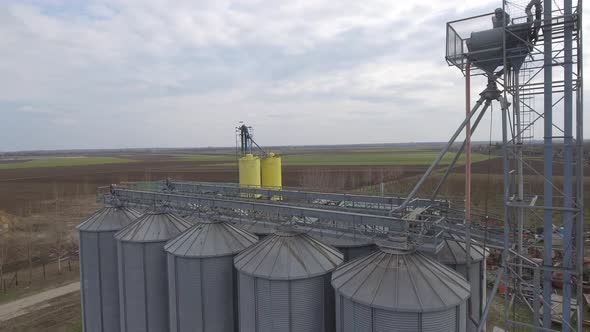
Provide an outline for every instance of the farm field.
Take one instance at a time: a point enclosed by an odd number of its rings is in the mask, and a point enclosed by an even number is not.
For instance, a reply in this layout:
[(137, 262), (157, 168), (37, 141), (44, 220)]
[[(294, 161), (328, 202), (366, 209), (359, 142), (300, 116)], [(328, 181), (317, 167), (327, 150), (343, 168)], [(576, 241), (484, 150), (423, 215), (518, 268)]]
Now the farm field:
[(38, 158), (19, 160), (5, 160), (4, 162), (0, 159), (0, 170), (5, 169), (25, 169), (38, 168), (57, 167), (86, 166), (110, 164), (115, 164), (133, 162), (133, 160), (113, 157), (96, 157), (78, 156), (76, 157), (60, 157)]
[[(170, 179), (216, 182), (237, 182), (238, 176), (235, 152), (231, 149), (218, 149), (210, 151), (181, 151), (77, 153), (73, 155), (19, 155), (17, 159), (0, 159), (0, 228), (7, 227), (11, 229), (9, 237), (3, 237), (0, 242), (17, 249), (8, 253), (11, 260), (4, 264), (3, 272), (9, 280), (17, 270), (22, 285), (27, 285), (29, 265), (26, 253), (31, 252), (33, 275), (31, 282), (40, 285), (12, 292), (4, 296), (5, 300), (27, 294), (35, 290), (76, 280), (70, 273), (58, 272), (54, 264), (49, 268), (47, 278), (41, 274), (41, 263), (50, 260), (56, 248), (71, 248), (77, 245), (76, 225), (85, 217), (100, 207), (95, 198), (97, 187), (128, 181), (148, 181)], [(289, 148), (271, 149), (283, 154), (283, 184), (288, 187), (322, 191), (351, 191), (373, 194), (379, 192), (379, 183), (384, 182), (385, 194), (403, 194), (408, 192), (439, 153), (435, 146), (405, 146), (401, 148), (357, 147), (317, 148)], [(502, 164), (495, 154), (473, 153), (474, 210), (479, 211), (487, 207), (492, 216), (501, 208), (502, 178)], [(53, 301), (72, 309), (67, 315), (56, 317), (60, 311), (46, 309), (28, 327), (28, 315), (11, 322), (9, 331), (32, 330), (41, 326), (47, 331), (76, 331), (79, 327), (79, 294), (75, 293)], [(464, 186), (463, 159), (461, 159), (440, 194), (452, 200), (455, 206), (461, 206)], [(454, 154), (450, 152), (432, 178), (426, 182), (422, 195), (428, 194), (436, 184)], [(530, 183), (531, 189), (537, 189), (538, 183)]]
[[(288, 153), (282, 154), (283, 166), (418, 166), (429, 165), (438, 156), (439, 150), (421, 149), (396, 149), (394, 150), (374, 150), (366, 151), (358, 150), (339, 152), (322, 152)], [(236, 164), (236, 157), (227, 155), (183, 155), (176, 158), (182, 161), (188, 161), (207, 162), (214, 166), (231, 166)], [(483, 161), (488, 159), (488, 155), (479, 153), (475, 153), (471, 155), (473, 162)], [(447, 154), (441, 162), (441, 165), (448, 165), (453, 159), (453, 154)], [(459, 165), (464, 163), (464, 158), (462, 155), (457, 164)]]
[[(397, 151), (347, 152), (335, 153), (287, 155), (284, 156), (284, 165), (289, 166), (356, 166), (362, 165), (369, 166), (401, 166), (410, 165), (419, 166), (430, 165), (438, 155), (440, 151), (422, 150), (399, 150)], [(482, 154), (472, 154), (472, 162), (486, 160), (489, 156)], [(440, 165), (449, 165), (453, 158), (453, 154), (446, 154)], [(458, 164), (464, 163), (464, 157), (460, 157)]]

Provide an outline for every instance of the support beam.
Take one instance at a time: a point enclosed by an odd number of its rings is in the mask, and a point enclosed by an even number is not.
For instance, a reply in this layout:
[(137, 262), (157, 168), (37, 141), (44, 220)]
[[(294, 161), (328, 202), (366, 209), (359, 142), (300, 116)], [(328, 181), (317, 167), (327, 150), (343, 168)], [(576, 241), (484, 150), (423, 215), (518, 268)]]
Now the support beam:
[[(446, 181), (451, 171), (455, 166), (464, 150), (466, 145), (466, 141), (464, 140), (461, 146), (455, 155), (454, 159), (451, 162), (447, 168), (443, 176), (437, 185), (430, 198), (431, 201), (435, 201), (443, 185)], [(471, 135), (473, 135), (484, 115), (491, 104), (491, 101), (487, 100), (475, 121), (471, 129)]]
[[(552, 17), (552, 1), (544, 1), (545, 8), (544, 11), (543, 33), (544, 49), (544, 153), (544, 206), (549, 207), (553, 205), (553, 190), (552, 186), (553, 166), (553, 144), (552, 139), (553, 134), (552, 129), (553, 124), (552, 107), (553, 96), (552, 53), (552, 28), (550, 24)], [(543, 225), (544, 229), (543, 264), (546, 268), (552, 266), (552, 241), (553, 229), (552, 210), (547, 208), (544, 210)], [(551, 312), (552, 276), (550, 270), (544, 270), (543, 277), (543, 328), (551, 328)]]
[[(470, 281), (471, 261), (471, 121), (470, 106), (471, 98), (470, 83), (471, 73), (470, 71), (471, 65), (468, 61), (466, 67), (465, 90), (466, 113), (465, 140), (465, 209), (466, 242), (465, 254), (466, 256), (466, 270), (465, 277), (468, 283)], [(473, 317), (472, 308), (472, 300), (470, 296), (467, 301), (467, 309), (468, 317)]]
[[(578, 0), (577, 7), (578, 32), (577, 43), (577, 60), (578, 64), (577, 73), (576, 106), (576, 204), (579, 210), (576, 216), (576, 270), (579, 276), (583, 276), (584, 250), (584, 155), (583, 120), (583, 42), (582, 16), (583, 16), (582, 0)], [(576, 294), (577, 296), (577, 330), (582, 332), (583, 312), (584, 304), (582, 290), (583, 292), (583, 278), (578, 277)]]
[(430, 166), (425, 173), (420, 179), (401, 205), (397, 208), (392, 210), (391, 212), (400, 211), (405, 209), (410, 202), (415, 196), (426, 180), (432, 173), (439, 164), (443, 158), (465, 127), (468, 121), (470, 121), (473, 116), (477, 111), (484, 101), (486, 97), (481, 96), (471, 111), (455, 132), (447, 144), (439, 154), (435, 160)]
[[(516, 141), (515, 143), (516, 153), (516, 168), (517, 194), (516, 198), (518, 203), (522, 203), (524, 200), (524, 182), (523, 159), (523, 145), (521, 117), (521, 108), (519, 76), (521, 72), (515, 68), (512, 72), (513, 76), (513, 88), (514, 92), (513, 97), (514, 133)], [(517, 240), (518, 252), (521, 256), (524, 255), (524, 233), (525, 211), (523, 207), (517, 207)], [(519, 274), (522, 275), (522, 267), (519, 267)]]
[[(364, 208), (369, 209), (371, 205), (377, 205), (377, 209), (382, 208), (390, 209), (402, 204), (405, 198), (404, 197), (386, 196), (364, 195), (348, 193), (336, 193), (307, 191), (284, 189), (279, 190), (262, 188), (247, 188), (225, 183), (211, 183), (173, 180), (169, 180), (168, 183), (172, 192), (203, 194), (212, 193), (230, 197), (254, 196), (269, 199), (276, 196), (281, 196), (284, 202), (301, 202), (312, 203), (317, 200), (325, 200), (341, 202), (350, 202), (353, 208)], [(436, 205), (443, 207), (449, 207), (449, 202), (441, 200), (433, 202), (427, 199), (415, 199), (411, 204), (412, 207), (425, 207)]]
[[(564, 135), (564, 146), (563, 191), (564, 195), (563, 200), (563, 206), (567, 209), (571, 208), (573, 204), (572, 194), (573, 166), (573, 97), (572, 83), (573, 69), (572, 63), (573, 61), (573, 55), (572, 51), (573, 43), (573, 34), (572, 0), (564, 0), (564, 17), (565, 21), (564, 30)], [(563, 264), (564, 268), (569, 269), (573, 267), (573, 243), (572, 239), (573, 227), (573, 213), (569, 211), (563, 211), (563, 218), (564, 231), (563, 238), (563, 247), (564, 257)], [(571, 301), (572, 287), (571, 274), (566, 272), (563, 275), (562, 331), (565, 332), (570, 331), (570, 327), (571, 319), (569, 314), (571, 311)]]

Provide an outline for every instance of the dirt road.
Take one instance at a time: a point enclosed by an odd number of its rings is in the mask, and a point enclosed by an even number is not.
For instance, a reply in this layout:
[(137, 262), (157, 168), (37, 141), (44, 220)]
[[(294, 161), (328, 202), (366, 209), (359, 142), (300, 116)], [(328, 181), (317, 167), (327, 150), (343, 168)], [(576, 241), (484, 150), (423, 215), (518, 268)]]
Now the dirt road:
[(52, 289), (30, 296), (11, 302), (1, 305), (0, 306), (0, 322), (8, 320), (28, 313), (33, 310), (38, 310), (48, 305), (43, 303), (58, 297), (81, 290), (80, 289), (80, 282), (75, 282), (64, 286)]

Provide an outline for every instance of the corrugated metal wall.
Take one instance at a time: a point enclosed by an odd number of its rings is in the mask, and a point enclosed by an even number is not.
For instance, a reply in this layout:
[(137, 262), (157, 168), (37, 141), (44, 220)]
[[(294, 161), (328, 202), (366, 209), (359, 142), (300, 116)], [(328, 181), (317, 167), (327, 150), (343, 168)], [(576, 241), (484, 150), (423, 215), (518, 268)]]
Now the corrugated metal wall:
[(460, 318), (465, 316), (461, 312), (460, 307), (455, 307), (442, 311), (437, 312), (421, 313), (394, 312), (370, 307), (362, 304), (356, 303), (337, 294), (336, 301), (336, 312), (337, 320), (336, 324), (338, 332), (380, 332), (403, 331), (448, 332), (465, 332), (464, 319)]
[(402, 331), (419, 331), (419, 319), (417, 319), (417, 315), (414, 313), (406, 313), (402, 312), (393, 314), (385, 310), (375, 309), (374, 312), (375, 328), (375, 332)]
[(477, 324), (473, 323), (474, 320), (478, 322), (481, 316), (480, 313), (482, 306), (481, 302), (483, 289), (482, 288), (482, 277), (483, 261), (481, 261), (476, 264), (472, 264), (470, 271), (471, 298), (471, 319), (467, 320), (468, 331), (472, 331), (473, 332), (477, 331)]
[(121, 331), (126, 332), (142, 331), (151, 332), (168, 331), (169, 327), (168, 289), (166, 255), (163, 249), (164, 242), (133, 243), (129, 242), (118, 242), (119, 256), (119, 278), (121, 313)]
[[(471, 301), (471, 318), (469, 317), (467, 308), (465, 308), (465, 318), (467, 331), (472, 332), (477, 331), (477, 324), (473, 322), (475, 321), (479, 322), (481, 316), (480, 313), (483, 307), (481, 302), (483, 289), (482, 290), (483, 276), (482, 274), (483, 270), (483, 261), (479, 261), (477, 262), (472, 262), (470, 270)], [(467, 266), (463, 264), (453, 265), (446, 264), (458, 272), (463, 276), (466, 276)]]
[(435, 312), (431, 312), (422, 314), (422, 331), (442, 332), (453, 331), (458, 331), (457, 320), (458, 322), (458, 308), (451, 308), (444, 311)]
[(462, 319), (462, 318), (467, 316), (466, 303), (464, 303), (459, 306), (459, 314), (458, 312), (459, 318), (458, 316), (459, 322), (459, 331), (468, 331), (467, 328), (467, 320)]
[(329, 283), (329, 275), (305, 279), (286, 281), (288, 280), (271, 280), (260, 278), (255, 278), (241, 273), (239, 277), (239, 300), (240, 332), (297, 332), (301, 331), (310, 332), (334, 332), (333, 320), (330, 320), (331, 314), (325, 314), (333, 310), (333, 300), (326, 299), (327, 295), (333, 298), (332, 293), (326, 287), (331, 287)]
[[(120, 331), (119, 319), (120, 315), (119, 298), (118, 273), (117, 264), (117, 250), (116, 241), (113, 237), (114, 233), (106, 233), (102, 232), (99, 236), (100, 248), (100, 268), (103, 314), (103, 331)], [(87, 332), (92, 331), (90, 328)]]
[(170, 332), (199, 331), (234, 332), (234, 285), (233, 256), (229, 256), (210, 258), (183, 258), (168, 254), (170, 317)]
[(256, 284), (254, 278), (245, 274), (240, 273), (238, 276), (239, 310), (239, 318), (240, 332), (252, 332), (256, 331), (256, 299), (255, 295), (256, 291)]
[(114, 232), (80, 232), (80, 246), (82, 305), (82, 312), (85, 332), (119, 331), (119, 304), (117, 262), (116, 242), (114, 238)]

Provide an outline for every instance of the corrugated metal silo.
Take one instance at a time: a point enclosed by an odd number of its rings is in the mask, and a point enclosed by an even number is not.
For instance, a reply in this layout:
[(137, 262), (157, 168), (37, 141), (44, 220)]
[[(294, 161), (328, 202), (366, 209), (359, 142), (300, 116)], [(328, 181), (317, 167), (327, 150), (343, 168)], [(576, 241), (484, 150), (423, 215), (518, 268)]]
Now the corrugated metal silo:
[(167, 241), (189, 228), (192, 224), (171, 213), (161, 212), (147, 212), (134, 223), (118, 232), (116, 236), (118, 247), (119, 279), (121, 318), (121, 332), (128, 332), (143, 331), (150, 332), (167, 331), (169, 327), (168, 288), (166, 254), (163, 248)]
[(437, 253), (436, 258), (439, 262), (455, 270), (464, 277), (469, 273), (469, 282), (471, 286), (471, 312), (466, 314), (467, 324), (467, 331), (476, 331), (479, 320), (481, 316), (482, 304), (482, 299), (484, 298), (485, 284), (484, 249), (478, 245), (472, 244), (470, 251), (471, 261), (471, 265), (468, 272), (466, 261), (467, 255), (465, 242), (459, 236), (447, 234), (449, 238), (445, 238), (444, 243), (444, 247)]
[(132, 223), (139, 215), (136, 211), (123, 207), (106, 206), (93, 214), (77, 226), (80, 239), (80, 270), (83, 331), (88, 332), (119, 332), (119, 298), (117, 252), (117, 247), (114, 234), (121, 229)]
[(469, 284), (455, 271), (418, 252), (379, 247), (373, 254), (352, 261), (333, 271), (332, 284), (336, 292), (336, 319), (337, 331), (342, 332), (388, 331), (465, 331), (465, 319), (466, 300), (469, 296)]
[(230, 332), (238, 330), (237, 301), (237, 282), (233, 262), (234, 255), (257, 242), (258, 238), (254, 235), (222, 221), (205, 219), (166, 244), (165, 249), (168, 253), (168, 272), (170, 316), (170, 332), (196, 331), (207, 332)]
[(334, 248), (329, 246), (306, 234), (289, 231), (280, 231), (270, 236), (236, 256), (234, 262), (239, 274), (239, 305), (240, 331), (249, 332), (297, 332), (301, 331), (312, 332), (334, 331), (334, 299), (333, 290), (330, 284), (330, 273), (343, 262), (342, 254)]

